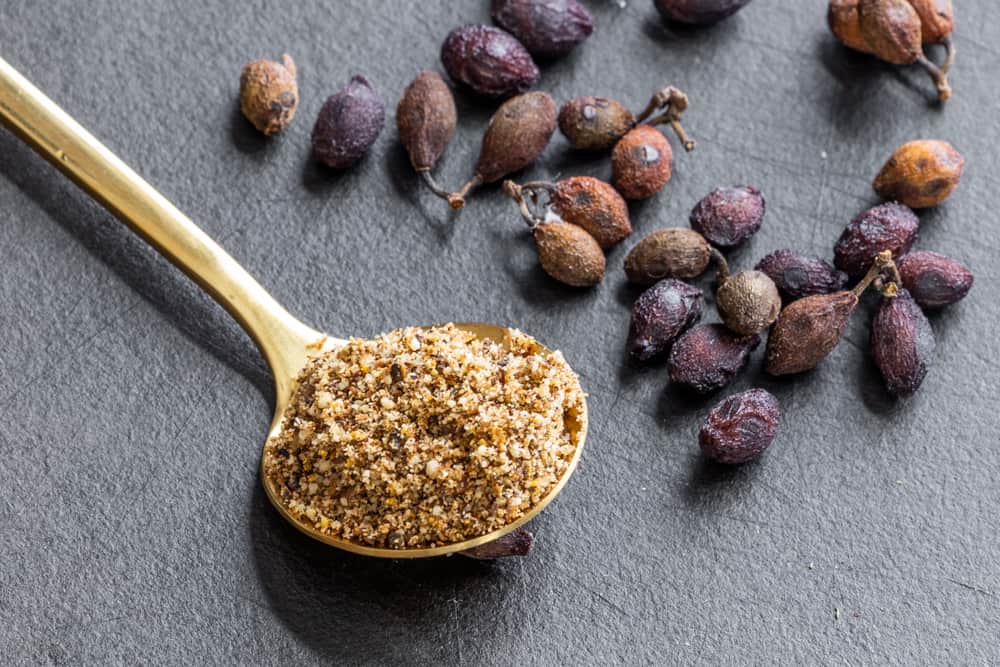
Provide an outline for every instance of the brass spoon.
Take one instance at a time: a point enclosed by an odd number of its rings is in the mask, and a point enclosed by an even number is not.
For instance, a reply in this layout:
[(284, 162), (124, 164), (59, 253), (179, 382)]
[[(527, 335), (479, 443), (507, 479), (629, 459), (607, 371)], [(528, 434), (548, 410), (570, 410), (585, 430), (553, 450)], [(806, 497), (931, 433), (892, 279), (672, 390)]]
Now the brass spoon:
[[(293, 390), (295, 379), (309, 357), (342, 345), (346, 341), (318, 332), (288, 314), (238, 263), (183, 214), (0, 57), (0, 121), (205, 289), (238, 321), (258, 345), (274, 376), (276, 403), (268, 438), (277, 434)], [(450, 554), (489, 543), (523, 525), (550, 503), (565, 485), (579, 461), (587, 430), (586, 405), (580, 418), (566, 427), (578, 434), (578, 445), (569, 466), (557, 484), (530, 512), (505, 527), (473, 539), (434, 548), (404, 549), (374, 548), (327, 536), (294, 518), (282, 504), (279, 492), (261, 475), (267, 495), (282, 516), (307, 535), (341, 549), (369, 556), (392, 558), (417, 558)], [(475, 323), (458, 325), (478, 336), (504, 342), (510, 330), (495, 325)]]

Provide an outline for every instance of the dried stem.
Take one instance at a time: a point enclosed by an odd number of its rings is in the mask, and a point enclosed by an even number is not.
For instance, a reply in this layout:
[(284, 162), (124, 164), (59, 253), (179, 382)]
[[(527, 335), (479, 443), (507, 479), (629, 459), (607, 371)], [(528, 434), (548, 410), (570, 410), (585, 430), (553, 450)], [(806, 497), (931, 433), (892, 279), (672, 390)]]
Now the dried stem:
[(465, 198), (470, 191), (482, 183), (482, 178), (477, 172), (468, 182), (464, 184), (460, 190), (456, 192), (447, 195), (447, 199), (452, 208), (457, 210), (463, 208), (465, 204)]
[(718, 284), (724, 283), (730, 276), (730, 269), (727, 261), (725, 258), (716, 248), (710, 246), (710, 255), (719, 268), (716, 279)]
[[(892, 287), (887, 286), (880, 282), (879, 291), (886, 296), (895, 296), (896, 285), (898, 284), (899, 276), (898, 270), (892, 258), (892, 252), (889, 250), (884, 250), (877, 255), (872, 265), (866, 274), (856, 286), (851, 290), (856, 297), (860, 297), (866, 289), (870, 286), (877, 280), (881, 278), (882, 273), (888, 271), (893, 278)], [(891, 295), (887, 294), (887, 291), (893, 291)]]
[(535, 213), (531, 211), (524, 196), (524, 192), (531, 184), (519, 185), (510, 179), (503, 182), (502, 191), (511, 198), (518, 204), (521, 215), (531, 229), (533, 229), (544, 222), (543, 218), (538, 217)]
[(947, 78), (947, 72), (930, 61), (926, 56), (922, 54), (917, 58), (916, 62), (925, 68), (935, 83), (938, 94), (938, 99), (943, 102), (951, 98), (952, 92), (950, 85)]
[(952, 38), (949, 34), (942, 39), (941, 44), (946, 48), (946, 58), (944, 63), (940, 67), (941, 70), (946, 76), (949, 72), (954, 62), (955, 54), (955, 49)]
[(429, 169), (420, 169), (418, 172), (426, 185), (435, 195), (448, 201), (450, 197), (450, 192), (439, 185), (431, 174)]

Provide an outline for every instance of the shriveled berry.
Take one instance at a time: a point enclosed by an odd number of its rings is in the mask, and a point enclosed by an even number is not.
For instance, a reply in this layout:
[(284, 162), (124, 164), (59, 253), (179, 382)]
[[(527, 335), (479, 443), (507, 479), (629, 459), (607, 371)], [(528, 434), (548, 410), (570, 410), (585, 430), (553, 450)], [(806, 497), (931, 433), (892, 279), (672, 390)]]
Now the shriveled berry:
[(938, 205), (952, 193), (958, 184), (964, 169), (964, 157), (948, 142), (936, 140), (919, 140), (906, 143), (896, 149), (874, 180), (873, 189), (883, 200), (895, 200), (912, 208), (924, 208)]
[(751, 352), (759, 346), (760, 339), (759, 335), (739, 336), (720, 323), (698, 325), (684, 333), (672, 346), (668, 362), (670, 378), (673, 383), (686, 386), (700, 393), (708, 393), (728, 385), (748, 363)]
[(659, 282), (642, 293), (633, 306), (631, 323), (627, 346), (629, 353), (638, 361), (646, 361), (666, 352), (679, 335), (700, 319), (704, 298), (701, 290), (678, 280), (666, 279)]
[(699, 444), (704, 455), (717, 462), (725, 464), (741, 464), (757, 458), (773, 441), (781, 420), (780, 404), (775, 396), (763, 389), (755, 388), (726, 398), (712, 409), (702, 426), (699, 435)]
[(655, 231), (642, 240), (629, 252), (624, 261), (624, 268), (629, 282), (640, 285), (650, 285), (664, 278), (678, 278), (687, 279), (696, 277), (704, 273), (712, 259), (712, 250), (704, 237), (692, 230), (685, 228), (669, 228)]
[(533, 234), (541, 266), (545, 272), (555, 279), (568, 285), (579, 287), (595, 286), (603, 279), (606, 263), (604, 253), (593, 237), (580, 227), (561, 221), (541, 223), (533, 228)]
[(880, 302), (872, 322), (871, 335), (871, 348), (873, 357), (891, 394), (898, 396), (909, 396), (917, 390), (925, 377), (934, 352), (935, 342), (933, 331), (925, 315), (906, 289), (900, 289), (894, 298), (884, 297)]
[(381, 132), (384, 122), (384, 105), (376, 92), (363, 76), (354, 76), (348, 84), (325, 102), (320, 111), (312, 131), (312, 147), (314, 155), (325, 164), (334, 168), (346, 168), (358, 161), (370, 148)]
[(590, 13), (576, 0), (493, 0), (491, 10), (493, 21), (516, 37), (533, 56), (544, 59), (563, 57), (593, 32), (593, 23)]
[(751, 335), (759, 333), (770, 326), (778, 317), (782, 305), (781, 298), (773, 281), (765, 273), (755, 270), (748, 270), (723, 278), (716, 294), (716, 305), (724, 324), (739, 335)]
[(468, 87), (475, 92), (488, 97), (503, 98), (526, 91), (536, 83), (540, 74), (538, 68), (528, 52), (518, 40), (506, 31), (491, 26), (479, 25), (466, 25), (452, 30), (442, 45), (441, 58), (444, 68), (453, 80)]
[(457, 120), (457, 111), (452, 93), (439, 74), (431, 71), (425, 71), (418, 74), (406, 89), (398, 105), (396, 117), (400, 140), (409, 155), (412, 166), (418, 172), (432, 169), (454, 136)]
[(952, 0), (909, 0), (909, 2), (919, 16), (921, 24), (921, 36), (923, 44), (936, 44), (941, 43), (953, 33), (954, 27), (953, 7)]
[(964, 298), (971, 288), (974, 281), (973, 275), (967, 267), (958, 261), (941, 254), (929, 251), (916, 251), (904, 255), (897, 263), (903, 285), (913, 298), (922, 308), (929, 309), (940, 308), (957, 302)]
[(659, 191), (670, 178), (672, 169), (672, 149), (664, 135), (654, 128), (646, 125), (640, 125), (631, 130), (616, 144), (612, 154), (612, 172), (614, 185), (626, 199), (644, 199), (650, 197)]
[(627, 204), (612, 186), (598, 179), (585, 176), (564, 179), (556, 183), (552, 195), (552, 207), (565, 221), (578, 225), (591, 234), (604, 249), (612, 247), (631, 234), (632, 229), (629, 219)]
[(803, 372), (814, 368), (837, 346), (852, 315), (858, 304), (858, 298), (852, 291), (841, 291), (835, 293), (810, 296), (794, 301), (782, 310), (768, 339), (766, 362), (767, 373), (778, 376)]
[(708, 25), (716, 23), (732, 15), (748, 4), (751, 0), (654, 0), (654, 5), (665, 20), (697, 25)]
[(497, 539), (482, 545), (458, 552), (462, 555), (479, 560), (494, 560), (502, 558), (527, 555), (533, 547), (534, 538), (532, 533), (523, 528), (519, 528)]
[(283, 54), (281, 63), (263, 59), (253, 61), (244, 66), (240, 80), (240, 107), (243, 114), (260, 132), (269, 135), (279, 132), (287, 126), (294, 117), (299, 98), (296, 77), (296, 67), (293, 60), (288, 54)]
[(721, 187), (714, 190), (698, 202), (690, 214), (690, 223), (692, 228), (700, 233), (712, 244), (723, 249), (729, 249), (737, 247), (758, 231), (761, 226), (765, 212), (765, 201), (760, 191), (751, 186), (739, 186), (735, 187)]
[(883, 250), (890, 250), (895, 259), (909, 251), (918, 236), (919, 220), (912, 210), (901, 204), (891, 202), (871, 208), (856, 217), (845, 229), (836, 244), (834, 262), (835, 266), (853, 277), (861, 276), (869, 267), (878, 253)]
[(610, 150), (622, 137), (634, 127), (636, 122), (634, 114), (616, 101), (600, 97), (584, 96), (575, 98), (565, 103), (559, 113), (558, 122), (560, 130), (574, 148), (581, 150), (594, 151)]
[(871, 50), (861, 32), (858, 8), (858, 0), (830, 0), (827, 18), (829, 27), (838, 40), (848, 47), (864, 53), (871, 53)]
[(771, 278), (784, 298), (789, 301), (817, 294), (825, 294), (841, 290), (847, 282), (847, 275), (818, 257), (803, 255), (787, 249), (781, 249), (773, 252), (763, 258), (755, 268)]

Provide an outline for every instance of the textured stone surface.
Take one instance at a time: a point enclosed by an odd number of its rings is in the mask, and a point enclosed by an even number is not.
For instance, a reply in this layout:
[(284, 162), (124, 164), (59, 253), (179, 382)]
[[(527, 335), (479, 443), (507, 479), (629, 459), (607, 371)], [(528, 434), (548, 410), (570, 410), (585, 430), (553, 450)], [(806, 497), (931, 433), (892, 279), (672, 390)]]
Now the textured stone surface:
[[(631, 298), (620, 264), (631, 242), (610, 251), (606, 282), (590, 292), (566, 289), (543, 275), (524, 224), (495, 186), (478, 191), (458, 218), (421, 187), (396, 141), (392, 117), (368, 157), (340, 176), (320, 169), (309, 160), (309, 130), (322, 101), (357, 72), (369, 77), (391, 108), (419, 68), (437, 68), (440, 40), (459, 22), (488, 20), (488, 3), (295, 2), (154, 2), (6, 0), (0, 4), (0, 52), (222, 243), (295, 314), (336, 334), (372, 334), (399, 325), (461, 319), (517, 325), (564, 352), (590, 391), (592, 429), (579, 471), (558, 500), (531, 524), (538, 537), (531, 557), (491, 565), (457, 558), (418, 563), (365, 560), (311, 542), (283, 523), (264, 498), (255, 470), (273, 399), (268, 373), (252, 344), (232, 320), (184, 277), (9, 134), (0, 130), (0, 407), (0, 654), (5, 664), (683, 664), (986, 664), (1000, 660), (1000, 562), (997, 380), (1000, 363), (995, 187), (1000, 126), (983, 115), (994, 107), (1000, 25), (989, 0), (962, 2), (951, 103), (939, 110), (923, 71), (880, 65), (838, 46), (825, 27), (825, 2), (760, 0), (711, 30), (664, 28), (650, 2), (590, 1), (596, 33), (568, 58), (544, 69), (540, 85), (560, 102), (584, 94), (611, 96), (637, 108), (655, 88), (673, 82), (692, 96), (685, 124), (698, 142), (696, 153), (677, 152), (674, 178), (658, 196), (631, 207), (636, 241), (657, 227), (683, 224), (697, 199), (720, 183), (752, 182), (766, 194), (769, 210), (761, 231), (730, 258), (743, 269), (779, 246), (827, 257), (846, 222), (874, 202), (869, 182), (893, 147), (920, 136), (948, 139), (968, 158), (962, 185), (945, 205), (922, 213), (921, 247), (956, 257), (976, 272), (977, 283), (965, 301), (931, 317), (940, 355), (919, 393), (906, 403), (889, 400), (866, 350), (872, 302), (863, 303), (842, 344), (815, 373), (773, 380), (761, 372), (762, 344), (749, 371), (722, 395), (761, 385), (783, 401), (782, 429), (763, 461), (731, 471), (708, 465), (698, 453), (697, 430), (712, 402), (668, 388), (665, 369), (636, 370), (624, 362)], [(299, 65), (301, 102), (296, 120), (279, 136), (265, 141), (239, 115), (236, 90), (243, 63), (287, 51)], [(491, 105), (458, 94), (460, 131), (436, 172), (453, 185), (471, 173)], [(527, 178), (611, 174), (607, 158), (573, 157), (559, 134)]]

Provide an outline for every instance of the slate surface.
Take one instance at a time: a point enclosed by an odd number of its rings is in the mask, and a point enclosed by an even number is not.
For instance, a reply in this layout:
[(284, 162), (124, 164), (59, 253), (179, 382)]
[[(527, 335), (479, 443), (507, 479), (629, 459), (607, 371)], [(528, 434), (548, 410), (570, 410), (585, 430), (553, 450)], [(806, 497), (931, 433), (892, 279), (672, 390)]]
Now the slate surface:
[[(643, 664), (989, 664), (1000, 660), (1000, 556), (996, 381), (1000, 355), (996, 231), (998, 11), (990, 0), (961, 1), (953, 101), (939, 109), (922, 72), (883, 66), (839, 48), (825, 30), (824, 3), (760, 0), (712, 31), (663, 28), (649, 2), (589, 2), (598, 26), (594, 37), (569, 59), (546, 67), (541, 84), (559, 99), (602, 93), (639, 108), (654, 88), (672, 81), (693, 97), (687, 126), (700, 143), (695, 154), (676, 156), (674, 178), (660, 197), (631, 207), (637, 236), (610, 254), (608, 279), (594, 291), (566, 290), (544, 277), (513, 207), (489, 187), (456, 219), (420, 188), (396, 142), (392, 113), (370, 157), (339, 177), (315, 168), (307, 153), (309, 129), (324, 98), (356, 71), (372, 79), (392, 112), (401, 90), (419, 68), (438, 68), (437, 47), (451, 26), (487, 18), (487, 2), (154, 2), (5, 0), (0, 6), (0, 52), (223, 244), (295, 314), (336, 334), (370, 335), (403, 324), (463, 319), (518, 325), (565, 352), (591, 394), (592, 430), (579, 471), (560, 498), (531, 525), (539, 537), (532, 557), (489, 565), (456, 558), (424, 562), (369, 561), (313, 543), (283, 523), (262, 494), (255, 467), (273, 401), (268, 372), (252, 344), (231, 319), (184, 277), (5, 131), (0, 131), (0, 315), (0, 407), (0, 654), (5, 664), (460, 664), (464, 665)], [(710, 404), (669, 389), (662, 368), (632, 369), (622, 359), (631, 298), (619, 267), (627, 247), (656, 227), (683, 224), (693, 203), (715, 185), (749, 182), (764, 190), (769, 210), (763, 230), (731, 259), (742, 267), (781, 245), (827, 255), (845, 222), (874, 201), (868, 181), (895, 145), (923, 136), (949, 139), (967, 156), (968, 170), (952, 201), (923, 215), (920, 246), (959, 257), (973, 267), (978, 281), (967, 301), (933, 318), (939, 358), (918, 396), (901, 404), (886, 398), (867, 351), (868, 304), (823, 368), (803, 377), (773, 382), (756, 367), (730, 390), (762, 385), (779, 395), (786, 413), (778, 439), (762, 462), (732, 471), (706, 465), (694, 446), (697, 429)], [(264, 141), (238, 115), (234, 94), (243, 61), (290, 51), (300, 65), (302, 101), (296, 122), (279, 138)], [(438, 173), (445, 183), (458, 183), (471, 168), (490, 106), (460, 95), (461, 128)], [(610, 173), (605, 159), (578, 159), (558, 136), (527, 177)]]

